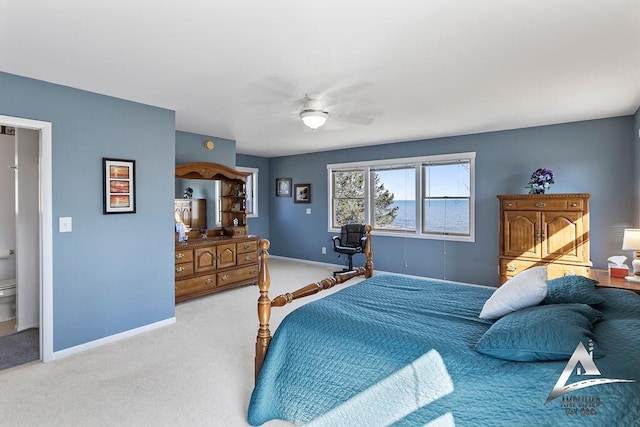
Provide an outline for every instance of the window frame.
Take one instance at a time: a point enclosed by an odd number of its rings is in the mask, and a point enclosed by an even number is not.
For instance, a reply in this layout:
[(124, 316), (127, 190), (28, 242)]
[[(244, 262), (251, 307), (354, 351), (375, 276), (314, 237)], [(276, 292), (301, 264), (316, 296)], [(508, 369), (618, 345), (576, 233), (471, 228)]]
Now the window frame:
[[(355, 170), (363, 170), (365, 178), (364, 184), (365, 198), (365, 223), (373, 225), (374, 212), (373, 193), (373, 186), (371, 182), (371, 169), (390, 168), (402, 168), (413, 167), (415, 171), (416, 230), (410, 230), (374, 229), (372, 233), (376, 235), (395, 237), (415, 238), (435, 240), (470, 242), (475, 242), (475, 152), (456, 153), (404, 158), (354, 162), (345, 163), (327, 164), (328, 212), (328, 233), (339, 233), (340, 229), (333, 226), (333, 195), (334, 191), (333, 184), (333, 172)], [(433, 233), (423, 232), (423, 203), (425, 191), (424, 186), (423, 165), (445, 163), (468, 162), (470, 178), (469, 199), (469, 235)]]
[[(247, 218), (256, 218), (259, 216), (258, 211), (258, 179), (259, 169), (257, 168), (236, 166), (236, 170), (243, 172), (249, 172), (252, 176), (252, 190), (251, 199), (253, 211), (252, 213), (247, 213)], [(246, 199), (250, 198), (248, 192)]]

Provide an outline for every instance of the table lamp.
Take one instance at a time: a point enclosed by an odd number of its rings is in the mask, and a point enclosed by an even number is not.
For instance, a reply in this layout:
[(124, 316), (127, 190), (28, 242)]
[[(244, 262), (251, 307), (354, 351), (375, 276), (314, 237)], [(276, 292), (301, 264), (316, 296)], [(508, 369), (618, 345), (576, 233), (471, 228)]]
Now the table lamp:
[(624, 232), (622, 250), (630, 250), (635, 251), (635, 257), (632, 262), (633, 275), (625, 277), (627, 281), (640, 282), (640, 229), (625, 229)]

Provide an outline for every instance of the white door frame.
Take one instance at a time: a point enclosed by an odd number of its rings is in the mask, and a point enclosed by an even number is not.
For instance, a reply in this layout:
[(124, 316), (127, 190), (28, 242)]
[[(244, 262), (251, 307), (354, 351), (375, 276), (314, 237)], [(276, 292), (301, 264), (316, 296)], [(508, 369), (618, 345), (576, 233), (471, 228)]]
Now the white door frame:
[(40, 189), (39, 193), (40, 207), (40, 262), (40, 357), (43, 362), (48, 362), (54, 360), (53, 353), (53, 305), (52, 242), (53, 228), (52, 205), (52, 123), (9, 116), (0, 115), (0, 124), (8, 126), (36, 130), (40, 131), (39, 164), (39, 183)]

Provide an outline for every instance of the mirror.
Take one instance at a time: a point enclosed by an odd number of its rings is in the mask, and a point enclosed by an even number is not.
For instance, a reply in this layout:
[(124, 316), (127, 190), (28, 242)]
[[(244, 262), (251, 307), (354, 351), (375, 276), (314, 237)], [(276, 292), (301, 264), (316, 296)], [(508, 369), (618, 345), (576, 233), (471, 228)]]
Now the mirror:
[[(247, 216), (245, 206), (246, 192), (245, 188), (247, 176), (251, 173), (239, 171), (224, 165), (208, 162), (193, 162), (176, 165), (176, 183), (175, 194), (178, 199), (175, 203), (175, 213), (177, 218), (183, 218), (183, 222), (191, 228), (204, 228), (206, 216), (206, 228), (214, 233), (206, 233), (210, 236), (220, 236), (228, 234), (232, 236), (247, 235), (248, 231)], [(187, 187), (194, 191), (191, 194), (193, 202), (184, 202), (184, 192)], [(240, 190), (236, 190), (239, 186)]]
[(184, 199), (185, 189), (189, 187), (193, 189), (193, 199), (206, 199), (206, 220), (205, 229), (221, 228), (220, 208), (221, 198), (221, 184), (220, 180), (199, 179), (189, 179), (175, 178), (175, 199)]

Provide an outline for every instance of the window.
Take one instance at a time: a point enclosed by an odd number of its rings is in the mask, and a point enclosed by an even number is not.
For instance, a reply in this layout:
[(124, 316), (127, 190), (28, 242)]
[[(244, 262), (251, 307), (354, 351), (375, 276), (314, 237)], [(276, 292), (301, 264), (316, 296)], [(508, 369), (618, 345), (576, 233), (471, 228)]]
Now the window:
[(246, 209), (247, 217), (258, 217), (258, 175), (259, 169), (255, 168), (243, 167), (236, 167), (236, 169), (243, 172), (248, 172), (252, 174), (247, 177), (246, 184)]
[(364, 162), (327, 165), (329, 185), (329, 232), (337, 232), (342, 224), (356, 222), (371, 224), (377, 234), (447, 240), (474, 241), (474, 174), (475, 152)]
[(423, 190), (423, 233), (451, 235), (470, 236), (470, 200), (471, 196), (470, 187), (470, 161), (461, 161), (453, 163), (436, 163), (423, 165), (423, 175), (424, 179)]
[(338, 170), (331, 174), (331, 185), (333, 197), (330, 204), (332, 206), (333, 218), (331, 228), (340, 228), (341, 224), (352, 223), (363, 223), (365, 219), (364, 211), (365, 207), (365, 186), (364, 171), (360, 170)]

